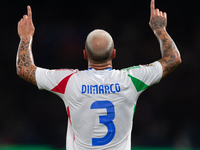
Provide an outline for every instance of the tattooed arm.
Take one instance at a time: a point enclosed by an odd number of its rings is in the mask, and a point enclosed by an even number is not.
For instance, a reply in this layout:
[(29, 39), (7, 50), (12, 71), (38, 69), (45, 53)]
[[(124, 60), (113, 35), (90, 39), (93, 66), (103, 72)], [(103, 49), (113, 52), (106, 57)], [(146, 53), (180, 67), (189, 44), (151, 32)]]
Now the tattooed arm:
[(35, 29), (32, 20), (32, 14), (30, 6), (27, 6), (28, 16), (26, 15), (24, 15), (22, 19), (18, 22), (18, 33), (20, 38), (20, 42), (17, 54), (16, 66), (17, 68), (17, 74), (21, 77), (29, 82), (35, 84), (36, 86), (35, 72), (37, 67), (35, 65), (33, 60), (32, 51), (32, 39)]
[(162, 55), (162, 59), (158, 60), (161, 64), (163, 68), (163, 76), (161, 77), (164, 77), (170, 73), (181, 63), (181, 59), (180, 54), (174, 42), (168, 34), (166, 30), (167, 22), (167, 14), (162, 12), (163, 11), (159, 11), (159, 9), (155, 9), (155, 0), (151, 0), (151, 9), (150, 26), (154, 32), (160, 44), (161, 51)]

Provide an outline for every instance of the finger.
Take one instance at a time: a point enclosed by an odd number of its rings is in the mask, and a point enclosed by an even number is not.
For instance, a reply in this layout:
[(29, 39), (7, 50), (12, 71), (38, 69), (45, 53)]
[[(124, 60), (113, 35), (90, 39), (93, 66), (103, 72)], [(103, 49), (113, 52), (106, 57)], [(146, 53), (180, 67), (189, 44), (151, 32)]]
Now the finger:
[(23, 18), (24, 20), (27, 19), (27, 15), (23, 15)]
[(22, 18), (23, 21), (21, 22), (26, 23), (27, 21), (27, 15), (23, 15), (23, 20)]
[(27, 6), (27, 9), (28, 19), (32, 20), (32, 14), (31, 7), (29, 6)]
[(151, 11), (154, 11), (155, 9), (155, 0), (151, 0), (151, 4), (150, 7)]
[(167, 15), (165, 11), (163, 14), (163, 16), (166, 20), (167, 19)]
[(160, 13), (159, 9), (157, 9), (156, 8), (155, 13), (158, 17), (160, 14)]
[(150, 11), (151, 9), (151, 16), (153, 16), (155, 12), (154, 13), (155, 9), (155, 0), (151, 0)]
[(164, 16), (163, 15), (162, 11), (159, 12), (160, 16)]

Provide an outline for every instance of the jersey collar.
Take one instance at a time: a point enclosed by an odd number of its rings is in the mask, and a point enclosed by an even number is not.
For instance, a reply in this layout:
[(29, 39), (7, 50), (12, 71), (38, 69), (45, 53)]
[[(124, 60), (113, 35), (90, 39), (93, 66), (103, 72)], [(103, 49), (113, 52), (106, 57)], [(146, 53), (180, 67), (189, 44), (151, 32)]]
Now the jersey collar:
[[(104, 69), (110, 71), (113, 69), (109, 68)], [(94, 69), (92, 68), (88, 68), (88, 71)]]

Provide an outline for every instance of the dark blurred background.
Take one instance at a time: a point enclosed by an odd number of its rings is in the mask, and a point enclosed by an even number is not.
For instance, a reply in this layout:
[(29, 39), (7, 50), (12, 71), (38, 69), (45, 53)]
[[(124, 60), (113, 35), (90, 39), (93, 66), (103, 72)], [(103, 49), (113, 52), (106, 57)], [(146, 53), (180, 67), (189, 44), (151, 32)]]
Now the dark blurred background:
[[(55, 1), (43, 0), (39, 1), (21, 0), (19, 1), (1, 1), (0, 6), (0, 31), (1, 35), (0, 46), (1, 53), (0, 58), (1, 67), (0, 106), (0, 145), (7, 144), (14, 144), (49, 145), (53, 147), (61, 148), (65, 147), (65, 143), (67, 119), (66, 109), (62, 100), (58, 97), (46, 91), (39, 91), (37, 87), (23, 80), (16, 75), (16, 69), (15, 64), (18, 45), (20, 40), (17, 33), (17, 23), (26, 12), (26, 6), (31, 5), (33, 14), (33, 21), (36, 28), (33, 43), (33, 53), (36, 66), (52, 69), (58, 68), (87, 69), (87, 61), (83, 59), (82, 52), (87, 34), (95, 29), (103, 29), (109, 32), (114, 39), (117, 55), (113, 62), (114, 68), (119, 69), (135, 65), (151, 63), (161, 58), (158, 41), (149, 27), (150, 4), (150, 0), (126, 0), (122, 1), (118, 0), (97, 1), (91, 0), (71, 0)], [(186, 147), (191, 148), (195, 148), (200, 147), (200, 115), (199, 86), (200, 82), (199, 75), (200, 39), (200, 2), (196, 0), (185, 1), (179, 0), (156, 0), (156, 7), (168, 13), (168, 25), (167, 30), (179, 48), (182, 58), (182, 64), (171, 74), (165, 78), (158, 84), (153, 86), (144, 92), (139, 98), (136, 109), (132, 134), (132, 146)]]

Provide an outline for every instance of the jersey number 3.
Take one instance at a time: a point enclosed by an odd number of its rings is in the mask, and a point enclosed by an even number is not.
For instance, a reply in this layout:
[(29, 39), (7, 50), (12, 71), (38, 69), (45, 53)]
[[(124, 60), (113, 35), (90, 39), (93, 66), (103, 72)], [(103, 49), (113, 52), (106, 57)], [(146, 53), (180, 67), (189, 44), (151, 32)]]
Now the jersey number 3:
[(108, 131), (106, 135), (104, 137), (100, 138), (92, 138), (92, 145), (95, 146), (100, 146), (108, 144), (114, 137), (116, 131), (115, 130), (115, 126), (113, 122), (112, 122), (115, 117), (115, 111), (113, 103), (109, 101), (97, 101), (95, 102), (91, 105), (91, 109), (101, 109), (106, 108), (107, 112), (107, 115), (99, 116), (99, 122), (103, 124), (107, 127)]

